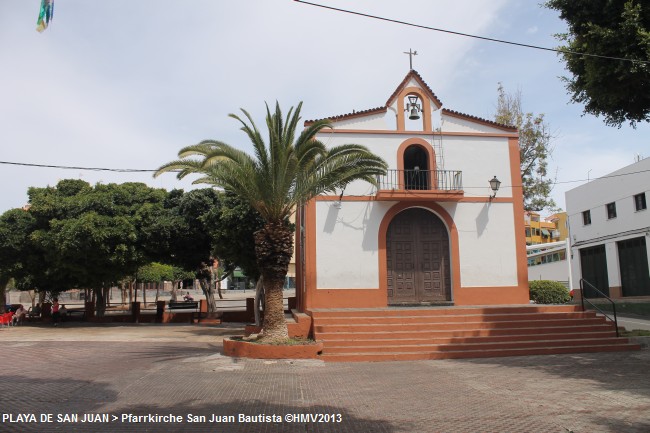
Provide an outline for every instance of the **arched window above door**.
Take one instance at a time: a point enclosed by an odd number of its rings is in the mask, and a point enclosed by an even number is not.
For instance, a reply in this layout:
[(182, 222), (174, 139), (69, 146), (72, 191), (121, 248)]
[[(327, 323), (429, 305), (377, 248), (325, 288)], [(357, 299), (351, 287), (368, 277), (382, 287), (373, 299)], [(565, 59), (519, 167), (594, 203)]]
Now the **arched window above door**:
[(435, 154), (431, 145), (421, 138), (411, 138), (402, 143), (398, 149), (397, 159), (398, 163), (398, 173), (400, 188), (408, 190), (429, 190), (434, 189), (435, 179)]

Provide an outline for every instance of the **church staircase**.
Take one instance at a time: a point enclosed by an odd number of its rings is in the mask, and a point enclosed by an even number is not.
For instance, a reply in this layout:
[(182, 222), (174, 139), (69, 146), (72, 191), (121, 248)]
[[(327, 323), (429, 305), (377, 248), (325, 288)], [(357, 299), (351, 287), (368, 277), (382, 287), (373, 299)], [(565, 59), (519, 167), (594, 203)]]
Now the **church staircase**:
[(473, 307), (403, 307), (376, 309), (317, 309), (312, 312), (314, 338), (325, 342), (321, 358), (326, 361), (352, 362), (357, 361), (383, 361), (495, 357), (552, 354), (638, 350), (640, 346), (629, 342), (627, 338), (617, 337), (614, 325), (601, 316), (589, 311), (584, 312), (577, 306), (534, 306)]

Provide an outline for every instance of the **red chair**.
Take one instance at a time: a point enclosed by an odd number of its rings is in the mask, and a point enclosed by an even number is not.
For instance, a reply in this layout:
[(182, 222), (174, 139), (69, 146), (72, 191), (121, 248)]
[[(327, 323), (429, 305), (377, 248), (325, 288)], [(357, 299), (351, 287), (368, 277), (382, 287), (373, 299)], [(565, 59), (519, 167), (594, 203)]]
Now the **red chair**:
[(9, 326), (13, 325), (13, 317), (14, 313), (13, 312), (9, 312), (0, 316), (0, 324), (3, 325)]

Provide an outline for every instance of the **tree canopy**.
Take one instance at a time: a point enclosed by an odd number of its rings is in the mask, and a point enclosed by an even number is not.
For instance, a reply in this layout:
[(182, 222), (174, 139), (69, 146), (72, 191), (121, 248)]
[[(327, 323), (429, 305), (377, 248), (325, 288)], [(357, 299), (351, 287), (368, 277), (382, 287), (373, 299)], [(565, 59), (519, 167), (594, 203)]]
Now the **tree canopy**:
[(29, 189), (30, 204), (28, 208), (10, 210), (0, 216), (0, 292), (4, 291), (10, 277), (14, 278), (19, 288), (55, 293), (74, 288), (92, 288), (101, 299), (101, 291), (127, 279), (151, 282), (164, 280), (175, 281), (190, 278), (203, 278), (202, 287), (210, 290), (211, 272), (207, 272), (214, 257), (229, 271), (240, 265), (252, 278), (259, 274), (254, 258), (253, 232), (261, 226), (259, 215), (245, 202), (209, 188), (185, 192), (181, 190), (166, 191), (137, 183), (91, 185), (82, 180), (66, 179), (51, 187)]
[(538, 211), (546, 208), (552, 210), (556, 210), (556, 204), (550, 196), (553, 187), (554, 179), (548, 177), (548, 157), (552, 154), (551, 141), (551, 135), (543, 114), (535, 114), (531, 112), (524, 112), (522, 106), (522, 97), (521, 92), (507, 93), (500, 82), (498, 89), (497, 109), (494, 120), (499, 123), (516, 126), (519, 131), (520, 167), (524, 200), (524, 209), (531, 211)]
[[(556, 35), (559, 40), (565, 43), (561, 49), (577, 53), (582, 53), (604, 57), (594, 57), (568, 53), (563, 54), (567, 68), (574, 76), (564, 79), (572, 101), (584, 105), (584, 113), (599, 116), (603, 116), (606, 124), (619, 127), (627, 122), (634, 127), (638, 122), (650, 122), (650, 2), (639, 0), (548, 0), (544, 6), (560, 12), (560, 17), (568, 23), (568, 32)], [(617, 60), (610, 57), (620, 58), (628, 60)]]
[(266, 123), (268, 135), (267, 143), (248, 112), (242, 109), (243, 117), (233, 114), (229, 115), (241, 123), (241, 129), (253, 144), (254, 156), (220, 141), (206, 140), (179, 150), (178, 159), (160, 167), (154, 176), (171, 171), (179, 171), (178, 177), (183, 178), (192, 174), (201, 174), (195, 183), (205, 183), (221, 187), (237, 196), (256, 210), (264, 222), (263, 227), (255, 233), (255, 245), (256, 261), (264, 281), (266, 304), (262, 338), (267, 341), (282, 341), (288, 336), (283, 310), (282, 289), (293, 250), (293, 228), (289, 218), (295, 210), (319, 194), (335, 191), (356, 180), (363, 180), (376, 185), (376, 175), (386, 174), (386, 163), (363, 146), (355, 144), (340, 145), (329, 149), (315, 137), (323, 129), (332, 126), (328, 120), (314, 121), (298, 134), (296, 130), (300, 119), (301, 102), (295, 109), (291, 108), (285, 118), (277, 102), (273, 112), (267, 106)]

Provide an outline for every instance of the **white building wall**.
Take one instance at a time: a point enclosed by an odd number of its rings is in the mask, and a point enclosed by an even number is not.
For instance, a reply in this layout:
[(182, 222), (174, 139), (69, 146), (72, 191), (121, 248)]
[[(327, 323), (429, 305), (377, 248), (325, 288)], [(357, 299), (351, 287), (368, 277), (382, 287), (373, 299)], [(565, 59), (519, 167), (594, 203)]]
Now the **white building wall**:
[(501, 129), (487, 125), (463, 119), (453, 116), (442, 114), (441, 117), (441, 128), (442, 132), (459, 132), (482, 133), (495, 133), (502, 134), (506, 132)]
[(554, 262), (546, 263), (528, 267), (528, 281), (540, 280), (569, 281), (568, 263), (566, 259)]
[(378, 253), (378, 235), (379, 225), (383, 216), (394, 203), (392, 202), (349, 201), (341, 203), (340, 209), (334, 201), (322, 201), (316, 203), (316, 242), (317, 288), (379, 288)]
[[(512, 197), (512, 182), (510, 178), (509, 147), (507, 138), (495, 138), (443, 136), (442, 141), (446, 170), (462, 170), (463, 182), (463, 188), (467, 197), (479, 196), (484, 197), (492, 194), (488, 181), (495, 176), (502, 181), (501, 187), (497, 193), (498, 197)], [(515, 183), (520, 184), (520, 180), (516, 178)]]
[[(339, 208), (335, 201), (316, 202), (316, 238), (317, 288), (379, 288), (378, 236), (379, 226), (385, 214), (396, 202), (352, 201), (343, 201)], [(511, 203), (456, 203), (446, 202), (441, 204), (454, 220), (458, 230), (461, 280), (461, 286), (466, 287), (517, 286), (517, 275), (513, 208)]]
[[(500, 197), (512, 197), (512, 188), (513, 182), (510, 178), (509, 147), (507, 138), (443, 136), (435, 138), (437, 147), (441, 143), (445, 166), (437, 169), (462, 170), (463, 182), (463, 188), (467, 197), (486, 197), (492, 194), (488, 181), (495, 175), (503, 182), (497, 194)], [(322, 134), (318, 136), (328, 147), (352, 143), (364, 145), (387, 162), (389, 169), (397, 169), (397, 149), (402, 142), (413, 137), (407, 133), (398, 135), (392, 134), (379, 134), (338, 133), (334, 134)], [(346, 186), (345, 195), (374, 195), (374, 189), (367, 183), (359, 181)], [(418, 136), (430, 144), (433, 151), (434, 136)], [(519, 184), (521, 179), (515, 179), (514, 183)]]
[(457, 227), (459, 238), (460, 270), (462, 287), (517, 286), (517, 258), (516, 253), (514, 211), (511, 203), (441, 203), (453, 218)]
[(344, 119), (336, 121), (332, 123), (335, 129), (369, 130), (393, 130), (395, 129), (393, 117), (394, 117), (393, 113), (379, 113), (371, 115), (349, 119)]
[[(616, 242), (646, 235), (646, 243), (650, 248), (650, 210), (635, 211), (634, 195), (645, 192), (647, 204), (650, 204), (650, 157), (566, 192), (566, 203), (572, 249), (572, 270), (574, 277), (574, 288), (579, 288), (579, 281), (581, 274), (579, 249), (592, 246), (604, 244), (606, 250), (608, 277), (610, 287), (621, 285), (621, 281), (618, 260), (618, 252)], [(616, 202), (616, 218), (608, 219), (606, 204)], [(591, 224), (583, 225), (583, 212), (588, 210), (591, 214)]]

